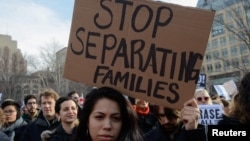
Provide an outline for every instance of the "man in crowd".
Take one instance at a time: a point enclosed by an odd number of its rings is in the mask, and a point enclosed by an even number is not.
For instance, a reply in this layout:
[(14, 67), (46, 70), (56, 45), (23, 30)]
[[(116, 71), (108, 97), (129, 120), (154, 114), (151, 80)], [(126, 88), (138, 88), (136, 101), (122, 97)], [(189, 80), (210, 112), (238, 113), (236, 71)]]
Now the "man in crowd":
[(41, 110), (38, 115), (37, 119), (32, 122), (28, 125), (27, 125), (23, 134), (21, 138), (21, 141), (41, 141), (41, 133), (46, 130), (52, 130), (56, 128), (59, 124), (59, 122), (55, 114), (55, 104), (59, 96), (54, 90), (47, 90), (40, 94), (39, 99), (39, 103), (41, 107)]
[(150, 105), (149, 105), (150, 103), (149, 102), (142, 99), (135, 99), (135, 105), (133, 105), (133, 107), (137, 114), (138, 118), (138, 124), (143, 134), (146, 133), (151, 130), (154, 129), (157, 121), (157, 119), (153, 113), (152, 114), (152, 109), (150, 109)]
[(68, 93), (68, 97), (72, 98), (77, 104), (78, 106), (78, 113), (77, 117), (80, 118), (80, 112), (82, 107), (80, 103), (80, 99), (79, 95), (76, 91), (72, 91)]
[(198, 105), (195, 99), (191, 99), (184, 103), (184, 107), (180, 110), (168, 108), (162, 106), (154, 105), (154, 112), (156, 116), (158, 119), (158, 126), (144, 135), (144, 141), (197, 141), (206, 141), (206, 137), (205, 128), (201, 125), (198, 126), (198, 119), (200, 115), (200, 111), (199, 110)]
[(25, 108), (26, 112), (24, 112), (22, 116), (23, 118), (28, 124), (35, 120), (38, 116), (39, 111), (38, 108), (37, 99), (35, 95), (27, 95), (24, 99)]

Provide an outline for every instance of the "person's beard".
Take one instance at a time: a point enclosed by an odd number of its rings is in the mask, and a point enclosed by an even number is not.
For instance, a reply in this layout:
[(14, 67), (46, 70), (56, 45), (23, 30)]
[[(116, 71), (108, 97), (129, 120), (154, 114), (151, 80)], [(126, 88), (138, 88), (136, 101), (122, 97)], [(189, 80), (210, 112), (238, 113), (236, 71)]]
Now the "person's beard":
[(180, 123), (169, 123), (161, 125), (163, 129), (164, 129), (167, 134), (169, 134), (169, 135), (174, 133), (178, 130), (179, 130)]
[(33, 108), (28, 111), (31, 115), (32, 115), (36, 113), (37, 109)]

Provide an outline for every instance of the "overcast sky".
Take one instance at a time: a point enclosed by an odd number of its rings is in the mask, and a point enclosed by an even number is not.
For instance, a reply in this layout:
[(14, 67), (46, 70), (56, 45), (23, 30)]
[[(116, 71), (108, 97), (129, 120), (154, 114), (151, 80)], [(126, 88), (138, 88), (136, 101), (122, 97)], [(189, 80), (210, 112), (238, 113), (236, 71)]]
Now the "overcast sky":
[[(21, 49), (22, 53), (37, 55), (39, 52), (39, 47), (45, 46), (53, 41), (56, 41), (65, 47), (67, 46), (68, 42), (69, 35), (72, 16), (74, 3), (74, 0), (0, 0), (0, 34), (9, 35), (12, 37), (12, 40), (16, 40), (18, 43), (18, 48)], [(186, 6), (190, 6), (195, 7), (197, 3), (197, 0), (161, 0), (167, 2), (174, 3)]]

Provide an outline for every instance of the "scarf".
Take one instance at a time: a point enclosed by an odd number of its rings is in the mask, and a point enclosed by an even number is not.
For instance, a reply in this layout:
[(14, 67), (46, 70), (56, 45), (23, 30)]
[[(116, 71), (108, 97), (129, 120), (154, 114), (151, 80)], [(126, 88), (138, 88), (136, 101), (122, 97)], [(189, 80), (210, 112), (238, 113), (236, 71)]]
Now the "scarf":
[(143, 112), (142, 109), (139, 108), (135, 105), (133, 105), (134, 110), (140, 115), (145, 116), (149, 114), (150, 110), (149, 106), (147, 107), (146, 108)]

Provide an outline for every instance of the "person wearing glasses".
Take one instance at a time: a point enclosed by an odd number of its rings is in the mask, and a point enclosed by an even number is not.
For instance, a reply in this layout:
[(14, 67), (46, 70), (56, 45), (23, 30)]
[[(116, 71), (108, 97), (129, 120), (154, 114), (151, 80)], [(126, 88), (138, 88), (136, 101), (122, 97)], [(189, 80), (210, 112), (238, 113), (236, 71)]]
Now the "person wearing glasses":
[(144, 141), (205, 141), (207, 140), (204, 126), (198, 124), (198, 119), (200, 115), (200, 113), (197, 102), (193, 97), (192, 99), (191, 99), (184, 103), (184, 107), (181, 110), (175, 109), (170, 108), (158, 105), (154, 105), (153, 108), (154, 113), (156, 116), (158, 120), (158, 124), (156, 128), (143, 135), (144, 139)]
[(20, 105), (15, 101), (11, 99), (6, 99), (1, 105), (1, 107), (3, 110), (5, 118), (5, 121), (2, 128), (1, 127), (1, 131), (5, 133), (9, 137), (11, 141), (19, 141), (21, 136), (24, 129), (27, 124), (23, 119), (21, 116)]
[(26, 112), (24, 112), (22, 116), (23, 118), (28, 124), (35, 120), (38, 116), (39, 111), (38, 108), (37, 100), (35, 95), (27, 95), (26, 97), (25, 95), (24, 102), (26, 110)]
[(200, 89), (196, 89), (195, 92), (194, 96), (199, 106), (200, 105), (207, 105), (205, 104), (212, 105), (213, 103), (213, 102), (207, 90), (206, 89), (198, 88)]
[(0, 108), (0, 137), (1, 141), (10, 141), (10, 138), (2, 131), (1, 130), (2, 126), (4, 125), (5, 119), (4, 111)]

